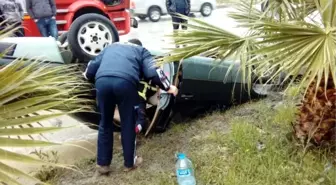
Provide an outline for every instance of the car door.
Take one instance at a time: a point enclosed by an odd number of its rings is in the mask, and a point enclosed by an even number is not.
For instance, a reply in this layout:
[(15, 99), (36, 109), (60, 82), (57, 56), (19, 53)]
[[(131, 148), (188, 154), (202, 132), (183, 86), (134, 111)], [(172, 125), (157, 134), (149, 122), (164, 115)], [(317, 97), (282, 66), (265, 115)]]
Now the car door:
[(200, 10), (201, 4), (201, 0), (190, 0), (191, 8), (191, 12), (199, 12)]
[(215, 61), (215, 59), (204, 57), (195, 56), (187, 59), (183, 61), (181, 65), (182, 69), (182, 76), (180, 84), (180, 91), (177, 97), (177, 101), (180, 103), (196, 102), (201, 104), (206, 103), (212, 104), (213, 103), (230, 104), (233, 85), (231, 75), (230, 73), (226, 79), (226, 73), (227, 73), (233, 61), (222, 61), (224, 62)]
[[(160, 89), (159, 97), (159, 101), (155, 112), (151, 122), (148, 127), (145, 134), (146, 136), (152, 131), (162, 132), (165, 131), (173, 116), (173, 112), (172, 111), (174, 106), (175, 100), (174, 96), (170, 94), (169, 94), (165, 91)], [(164, 72), (170, 81), (173, 82), (174, 74), (174, 67), (173, 63), (167, 63), (161, 66)]]

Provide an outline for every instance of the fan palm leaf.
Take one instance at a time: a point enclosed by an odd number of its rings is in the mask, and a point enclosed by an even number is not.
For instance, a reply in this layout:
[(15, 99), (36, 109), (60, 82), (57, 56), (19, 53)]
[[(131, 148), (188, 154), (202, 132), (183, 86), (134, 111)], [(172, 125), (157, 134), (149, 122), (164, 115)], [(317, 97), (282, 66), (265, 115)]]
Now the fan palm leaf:
[(187, 46), (183, 48), (174, 48), (161, 60), (165, 62), (176, 61), (206, 52), (217, 57), (221, 61), (228, 57), (233, 56), (240, 60), (240, 67), (242, 78), (246, 80), (250, 89), (252, 79), (250, 74), (264, 74), (269, 71), (276, 70), (267, 82), (271, 82), (285, 74), (283, 82), (289, 81), (289, 86), (294, 83), (298, 76), (303, 76), (298, 85), (300, 90), (304, 90), (303, 100), (297, 125), (295, 127), (296, 135), (313, 138), (317, 144), (327, 137), (331, 141), (335, 142), (336, 132), (335, 104), (336, 68), (336, 0), (269, 0), (269, 5), (263, 12), (254, 7), (256, 3), (252, 0), (248, 2), (241, 1), (234, 5), (234, 10), (228, 15), (237, 21), (239, 27), (247, 29), (243, 36), (238, 36), (227, 31), (192, 18), (181, 17), (188, 20), (189, 31), (180, 31), (174, 34), (173, 38), (178, 45), (183, 44)]
[[(65, 129), (65, 127), (44, 127), (42, 124), (36, 125), (41, 121), (58, 117), (67, 114), (85, 111), (92, 111), (94, 101), (82, 97), (90, 96), (91, 85), (84, 80), (79, 69), (76, 65), (58, 65), (37, 60), (32, 60), (18, 59), (5, 66), (0, 66), (0, 182), (8, 184), (18, 184), (16, 177), (23, 177), (31, 180), (38, 181), (38, 180), (16, 168), (5, 164), (6, 161), (11, 161), (36, 165), (53, 165), (61, 167), (68, 167), (60, 164), (54, 164), (29, 156), (9, 151), (4, 148), (27, 147), (40, 147), (58, 145), (62, 144), (48, 141), (35, 140), (33, 136)], [(22, 139), (21, 136), (29, 136), (30, 139)], [(6, 33), (5, 35), (1, 35), (0, 39), (10, 34)]]

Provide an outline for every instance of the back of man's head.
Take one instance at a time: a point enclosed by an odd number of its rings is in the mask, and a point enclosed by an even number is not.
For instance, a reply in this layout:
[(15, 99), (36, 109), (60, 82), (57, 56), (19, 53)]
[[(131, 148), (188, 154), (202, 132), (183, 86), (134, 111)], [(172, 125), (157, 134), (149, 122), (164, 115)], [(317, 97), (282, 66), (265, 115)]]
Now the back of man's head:
[(127, 41), (130, 43), (135, 44), (141, 46), (142, 46), (142, 44), (140, 40), (138, 39), (131, 39)]

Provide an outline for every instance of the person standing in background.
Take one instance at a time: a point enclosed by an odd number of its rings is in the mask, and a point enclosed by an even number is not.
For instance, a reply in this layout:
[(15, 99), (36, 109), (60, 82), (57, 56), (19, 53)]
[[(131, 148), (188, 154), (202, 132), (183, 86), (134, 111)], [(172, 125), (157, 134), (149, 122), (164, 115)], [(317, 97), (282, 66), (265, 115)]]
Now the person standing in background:
[[(166, 0), (166, 5), (168, 13), (172, 16), (173, 28), (174, 30), (178, 30), (179, 28), (179, 23), (183, 23), (187, 24), (187, 20), (182, 19), (178, 17), (176, 17), (176, 13), (188, 16), (190, 12), (190, 0)], [(186, 30), (187, 28), (187, 26), (183, 25), (182, 24), (182, 29)]]
[(29, 15), (29, 16), (33, 18), (37, 25), (40, 32), (43, 37), (47, 37), (51, 36), (55, 38), (56, 41), (58, 37), (58, 31), (56, 23), (56, 8), (55, 1), (53, 0), (26, 0), (26, 8)]
[(3, 29), (4, 30), (3, 22), (5, 21), (3, 14), (1, 10), (1, 7), (0, 10), (0, 33)]
[(25, 36), (24, 35), (24, 30), (22, 26), (22, 22), (24, 14), (24, 11), (22, 6), (21, 3), (16, 0), (1, 0), (0, 3), (0, 8), (2, 20), (5, 21), (4, 25), (1, 25), (2, 28), (0, 29), (4, 29), (8, 27), (16, 28), (15, 33), (14, 31), (14, 36), (21, 37)]

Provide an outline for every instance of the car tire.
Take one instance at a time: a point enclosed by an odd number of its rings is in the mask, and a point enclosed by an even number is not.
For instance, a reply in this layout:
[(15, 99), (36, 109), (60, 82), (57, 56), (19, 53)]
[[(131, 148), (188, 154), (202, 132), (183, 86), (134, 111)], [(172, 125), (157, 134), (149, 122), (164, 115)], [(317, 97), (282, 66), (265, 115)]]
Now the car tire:
[(144, 20), (148, 17), (144, 15), (139, 15), (138, 17), (140, 20)]
[(211, 15), (212, 13), (212, 9), (213, 11), (212, 5), (208, 3), (204, 3), (206, 4), (203, 4), (200, 11), (202, 15), (202, 16), (207, 17)]
[(119, 37), (118, 32), (116, 28), (111, 21), (111, 20), (102, 15), (94, 13), (88, 13), (81, 16), (74, 20), (69, 30), (68, 35), (68, 40), (70, 48), (74, 56), (81, 62), (87, 62), (92, 59), (96, 56), (108, 45), (119, 41)]
[(169, 101), (169, 103), (166, 109), (162, 110), (159, 119), (158, 118), (157, 123), (154, 130), (157, 133), (162, 133), (166, 131), (170, 124), (173, 117), (174, 117), (175, 113), (174, 109), (175, 99), (174, 97), (171, 97)]
[(157, 7), (151, 7), (148, 12), (148, 15), (149, 19), (153, 22), (158, 22), (160, 20), (161, 16), (161, 9)]
[[(273, 76), (274, 74), (278, 69), (279, 68), (276, 68), (274, 69), (270, 72), (268, 74), (264, 74), (261, 76), (255, 73), (252, 74), (252, 79), (253, 77), (252, 82), (255, 83), (259, 83), (263, 84), (268, 82)], [(253, 70), (255, 69), (254, 65), (253, 67), (252, 65)]]

